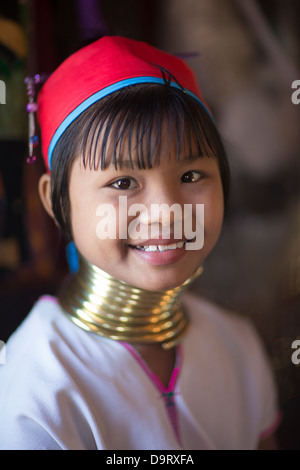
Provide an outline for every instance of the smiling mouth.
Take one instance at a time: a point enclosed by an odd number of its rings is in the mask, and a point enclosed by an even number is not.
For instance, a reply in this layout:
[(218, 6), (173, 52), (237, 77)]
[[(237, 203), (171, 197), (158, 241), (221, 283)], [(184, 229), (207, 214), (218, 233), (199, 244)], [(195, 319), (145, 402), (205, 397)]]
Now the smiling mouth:
[(146, 246), (140, 245), (129, 245), (130, 247), (139, 251), (152, 252), (161, 252), (174, 250), (182, 248), (186, 245), (186, 241), (180, 241), (180, 242), (167, 245), (144, 245)]

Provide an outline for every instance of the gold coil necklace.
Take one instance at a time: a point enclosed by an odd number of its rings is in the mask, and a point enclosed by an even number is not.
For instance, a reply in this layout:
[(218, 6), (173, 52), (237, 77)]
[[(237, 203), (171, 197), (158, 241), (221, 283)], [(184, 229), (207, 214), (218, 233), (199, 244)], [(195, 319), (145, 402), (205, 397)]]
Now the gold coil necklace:
[(79, 256), (79, 270), (64, 285), (58, 296), (61, 305), (64, 311), (75, 324), (88, 331), (111, 339), (131, 343), (161, 343), (163, 348), (168, 349), (177, 344), (185, 333), (188, 326), (188, 318), (180, 301), (181, 295), (188, 287), (202, 272), (202, 267), (199, 267), (195, 273), (181, 285), (172, 289), (164, 291), (150, 291), (137, 288), (115, 278), (86, 261), (83, 257)]

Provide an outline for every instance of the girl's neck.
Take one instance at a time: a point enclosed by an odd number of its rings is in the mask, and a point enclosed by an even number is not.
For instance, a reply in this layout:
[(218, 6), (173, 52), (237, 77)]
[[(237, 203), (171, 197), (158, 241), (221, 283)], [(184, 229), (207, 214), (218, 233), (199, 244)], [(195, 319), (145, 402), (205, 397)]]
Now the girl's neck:
[(165, 349), (169, 349), (178, 343), (187, 330), (188, 320), (180, 301), (180, 297), (190, 284), (202, 271), (201, 266), (194, 275), (178, 287), (165, 291), (151, 291), (139, 289), (113, 277), (88, 262), (84, 258), (79, 257), (79, 271), (65, 283), (59, 294), (59, 300), (65, 312), (74, 323), (86, 330), (108, 338), (134, 344), (159, 344)]

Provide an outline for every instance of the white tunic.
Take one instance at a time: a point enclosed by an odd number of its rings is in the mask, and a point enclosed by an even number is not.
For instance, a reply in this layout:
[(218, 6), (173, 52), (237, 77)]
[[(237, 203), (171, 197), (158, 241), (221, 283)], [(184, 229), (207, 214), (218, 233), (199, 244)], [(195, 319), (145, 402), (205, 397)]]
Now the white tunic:
[(41, 297), (26, 319), (6, 344), (6, 365), (0, 365), (0, 449), (103, 449), (107, 450), (142, 449), (154, 450), (173, 449), (255, 449), (262, 435), (272, 431), (276, 424), (278, 414), (276, 396), (271, 372), (260, 343), (249, 322), (241, 317), (225, 312), (209, 302), (187, 293), (183, 299), (191, 319), (191, 327), (177, 350), (177, 363), (167, 390), (154, 375), (140, 357), (128, 345), (89, 333), (74, 325), (63, 313), (56, 299), (49, 296)]

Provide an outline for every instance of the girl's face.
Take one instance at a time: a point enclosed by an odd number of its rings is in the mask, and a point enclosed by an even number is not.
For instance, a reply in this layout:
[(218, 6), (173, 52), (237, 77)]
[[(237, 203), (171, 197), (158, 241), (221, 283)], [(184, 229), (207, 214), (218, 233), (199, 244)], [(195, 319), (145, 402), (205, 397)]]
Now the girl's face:
[[(117, 170), (112, 163), (107, 165), (104, 170), (84, 168), (80, 158), (76, 159), (71, 169), (69, 191), (73, 239), (79, 251), (85, 259), (116, 278), (136, 287), (151, 290), (164, 290), (176, 287), (190, 277), (211, 251), (219, 236), (222, 227), (224, 205), (222, 184), (217, 159), (197, 156), (196, 149), (193, 158), (187, 158), (183, 150), (178, 161), (175, 154), (169, 151), (169, 146), (162, 143), (160, 163), (149, 169), (132, 168), (127, 154), (123, 152), (121, 166)], [(203, 226), (203, 208), (204, 204), (204, 229)], [(204, 244), (201, 242), (204, 234)]]

